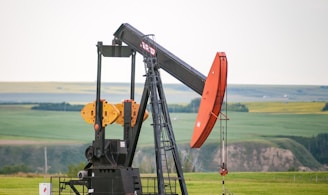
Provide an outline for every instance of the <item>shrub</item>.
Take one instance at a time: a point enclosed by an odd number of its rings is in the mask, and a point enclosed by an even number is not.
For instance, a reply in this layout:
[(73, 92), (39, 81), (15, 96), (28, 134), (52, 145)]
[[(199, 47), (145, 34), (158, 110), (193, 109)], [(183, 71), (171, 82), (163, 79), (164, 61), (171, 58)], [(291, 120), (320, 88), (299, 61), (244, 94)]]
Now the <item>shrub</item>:
[(328, 103), (326, 103), (324, 107), (323, 106), (322, 111), (328, 111)]
[(22, 164), (20, 165), (15, 165), (5, 166), (0, 169), (0, 174), (12, 174), (21, 172), (28, 173), (30, 170), (31, 169), (27, 166)]
[(67, 176), (72, 177), (77, 177), (78, 172), (82, 170), (84, 170), (85, 165), (86, 164), (82, 162), (78, 164), (72, 164), (68, 166), (68, 169)]

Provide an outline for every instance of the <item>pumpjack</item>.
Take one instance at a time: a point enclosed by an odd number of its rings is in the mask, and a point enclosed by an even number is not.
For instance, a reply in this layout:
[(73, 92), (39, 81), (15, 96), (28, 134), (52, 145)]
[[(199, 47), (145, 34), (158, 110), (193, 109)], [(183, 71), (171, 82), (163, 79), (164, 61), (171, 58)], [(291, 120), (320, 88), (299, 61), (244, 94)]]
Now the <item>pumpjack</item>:
[[(190, 144), (191, 148), (199, 148), (203, 144), (213, 128), (220, 113), (227, 83), (227, 60), (224, 52), (217, 53), (207, 77), (202, 74), (154, 41), (154, 35), (145, 35), (129, 24), (123, 23), (114, 34), (112, 45), (105, 45), (101, 42), (97, 42), (97, 77), (96, 100), (88, 104), (82, 109), (81, 114), (85, 121), (93, 125), (95, 136), (91, 146), (86, 149), (85, 156), (88, 162), (84, 169), (78, 173), (79, 180), (72, 180), (65, 182), (76, 194), (80, 194), (76, 185), (82, 185), (87, 187), (88, 194), (130, 195), (149, 194), (171, 195), (178, 194), (172, 187), (172, 174), (176, 174), (181, 194), (186, 195), (188, 194), (180, 160), (178, 148), (176, 142), (159, 70), (162, 69), (167, 72), (197, 93), (202, 97)], [(101, 98), (101, 77), (102, 57), (112, 57), (131, 58), (131, 71), (130, 98), (118, 104), (111, 104)], [(157, 177), (155, 186), (157, 189), (151, 192), (146, 192), (142, 187), (139, 169), (132, 167), (134, 157), (143, 122), (148, 116), (147, 106), (149, 99), (151, 109)], [(135, 70), (136, 52), (142, 55), (146, 70), (144, 88), (139, 104), (135, 102)], [(123, 125), (123, 139), (105, 139), (105, 128), (112, 123), (117, 123)], [(169, 156), (174, 162), (174, 168), (167, 168)], [(226, 170), (226, 163), (221, 168)]]

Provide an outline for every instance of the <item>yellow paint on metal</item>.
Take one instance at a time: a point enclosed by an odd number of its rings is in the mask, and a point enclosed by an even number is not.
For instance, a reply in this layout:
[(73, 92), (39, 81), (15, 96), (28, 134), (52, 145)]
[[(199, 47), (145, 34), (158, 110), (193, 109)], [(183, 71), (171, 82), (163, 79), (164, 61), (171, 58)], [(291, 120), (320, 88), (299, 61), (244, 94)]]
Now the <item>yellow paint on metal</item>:
[(107, 101), (104, 101), (103, 104), (103, 112), (102, 116), (103, 116), (102, 125), (104, 128), (107, 124), (111, 124), (113, 123), (117, 120), (120, 115), (120, 111), (119, 110), (115, 105), (107, 103)]
[[(107, 103), (107, 101), (102, 101), (102, 119), (103, 117), (102, 123), (102, 127), (104, 127), (108, 124), (111, 124), (116, 121), (119, 116), (120, 116), (120, 112), (115, 106), (115, 105)], [(96, 113), (95, 110), (95, 102), (91, 103), (89, 103), (85, 105), (83, 109), (81, 111), (81, 115), (84, 120), (88, 123), (91, 124), (95, 124)]]
[[(138, 113), (138, 112), (140, 105), (135, 102), (136, 101), (130, 100), (124, 100), (131, 102), (131, 107), (132, 105), (131, 112), (131, 126), (134, 127), (135, 125)], [(124, 125), (124, 102), (120, 103), (115, 105), (118, 110), (120, 111), (120, 115), (116, 121), (117, 125), (118, 124)], [(149, 114), (147, 113), (149, 112), (145, 111), (143, 121), (147, 119)]]
[(117, 124), (119, 124), (123, 125), (124, 123), (124, 107), (123, 103), (117, 103), (119, 104), (115, 104), (116, 108), (120, 111), (120, 114), (117, 120), (116, 121)]
[(90, 124), (94, 124), (95, 122), (95, 102), (91, 103), (89, 103), (85, 105), (81, 111), (81, 115), (84, 120), (88, 123)]

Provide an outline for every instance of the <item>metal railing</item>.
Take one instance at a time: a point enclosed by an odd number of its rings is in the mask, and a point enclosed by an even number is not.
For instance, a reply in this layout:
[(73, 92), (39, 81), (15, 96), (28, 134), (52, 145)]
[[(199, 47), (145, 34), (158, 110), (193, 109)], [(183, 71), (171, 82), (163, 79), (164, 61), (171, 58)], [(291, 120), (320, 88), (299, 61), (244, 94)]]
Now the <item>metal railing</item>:
[[(74, 185), (76, 189), (80, 195), (87, 195), (88, 193), (88, 189), (85, 184), (84, 186), (83, 184), (84, 180), (79, 180), (76, 178), (72, 178), (64, 176), (51, 176), (50, 178), (50, 182), (52, 187), (51, 192), (52, 195), (73, 195), (78, 194), (71, 188), (70, 184), (72, 181), (76, 183), (79, 181), (81, 181), (78, 185)], [(157, 177), (141, 177), (142, 191), (143, 191), (141, 195), (158, 195)], [(177, 189), (176, 187), (178, 178), (174, 177), (170, 177), (172, 178), (164, 178), (164, 180), (170, 180), (170, 186), (164, 186), (168, 188), (169, 189), (165, 191), (165, 195), (178, 195)]]

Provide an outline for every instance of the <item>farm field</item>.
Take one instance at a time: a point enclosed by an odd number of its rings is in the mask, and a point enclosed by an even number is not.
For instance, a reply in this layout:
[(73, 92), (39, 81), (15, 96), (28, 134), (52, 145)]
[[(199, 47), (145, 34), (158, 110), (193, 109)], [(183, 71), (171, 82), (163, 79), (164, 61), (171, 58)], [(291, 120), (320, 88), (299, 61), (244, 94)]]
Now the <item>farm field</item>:
[[(225, 182), (226, 195), (230, 193), (236, 195), (252, 195), (256, 194), (261, 195), (288, 195), (292, 194), (305, 195), (309, 194), (314, 195), (328, 194), (328, 172), (313, 172), (309, 173), (297, 172), (263, 173), (235, 172), (237, 173), (230, 173), (224, 178)], [(30, 195), (34, 195), (38, 193), (39, 183), (51, 182), (49, 176), (45, 177), (41, 176), (0, 176), (0, 194), (3, 195), (19, 194)], [(223, 190), (222, 181), (222, 177), (217, 173), (185, 173), (185, 178), (189, 195), (205, 195), (222, 194)], [(150, 175), (141, 175), (145, 177)], [(54, 186), (53, 188), (54, 192), (56, 190)]]
[[(91, 125), (86, 123), (81, 117), (79, 112), (66, 112), (30, 110), (31, 105), (0, 105), (0, 140), (0, 151), (1, 167), (9, 166), (16, 162), (25, 162), (34, 171), (41, 172), (43, 159), (35, 162), (35, 158), (41, 158), (44, 146), (48, 146), (48, 157), (51, 164), (50, 173), (66, 172), (69, 164), (78, 163), (85, 161), (83, 153), (87, 145), (91, 144), (94, 138), (94, 131)], [(263, 112), (252, 112), (252, 108), (250, 105), (250, 112), (228, 112), (229, 121), (222, 121), (223, 125), (227, 122), (228, 141), (228, 145), (244, 144), (242, 145), (250, 150), (255, 150), (254, 146), (263, 147), (280, 147), (293, 151), (297, 158), (302, 160), (303, 166), (308, 166), (316, 170), (321, 166), (305, 148), (285, 137), (292, 136), (298, 136), (310, 138), (323, 133), (328, 133), (328, 114), (325, 112), (313, 111), (313, 107), (318, 103), (316, 102), (308, 103), (305, 107), (310, 110), (304, 113), (304, 107), (301, 112), (297, 111), (298, 103), (288, 105), (295, 105), (295, 108), (289, 108), (292, 112), (288, 113), (274, 112), (268, 112), (271, 108), (264, 105), (276, 104), (277, 103), (265, 102), (259, 102), (252, 105), (261, 108)], [(176, 140), (181, 150), (189, 151), (194, 154), (199, 150), (192, 150), (188, 149), (189, 144), (193, 131), (194, 122), (196, 117), (196, 113), (171, 113), (172, 123)], [(142, 156), (151, 155), (147, 158), (152, 159), (151, 153), (153, 146), (153, 130), (151, 125), (152, 121), (150, 117), (144, 122), (138, 144), (138, 149), (148, 153)], [(219, 144), (220, 137), (219, 134), (220, 122), (218, 122), (202, 148), (205, 153), (213, 152)], [(109, 139), (123, 139), (122, 126), (115, 124), (106, 127), (106, 137)], [(206, 168), (197, 170), (198, 171), (216, 171), (209, 159), (214, 156), (203, 156), (199, 157)], [(246, 168), (241, 168), (242, 163), (240, 166), (236, 166), (231, 170), (238, 171), (251, 171)], [(6, 151), (10, 151), (10, 158), (4, 158)], [(280, 169), (276, 167), (271, 170), (287, 171), (288, 168)], [(136, 164), (139, 168), (141, 162), (135, 161)], [(247, 160), (252, 160), (251, 155)], [(257, 171), (263, 168), (256, 168)], [(28, 158), (23, 157), (28, 154)], [(267, 111), (263, 111), (265, 107)]]
[[(1, 167), (10, 166), (18, 162), (24, 162), (36, 172), (42, 172), (42, 163), (36, 163), (35, 159), (43, 153), (44, 146), (48, 146), (48, 154), (51, 161), (51, 173), (65, 172), (70, 163), (79, 163), (85, 160), (83, 153), (88, 144), (94, 139), (94, 131), (91, 125), (86, 123), (81, 117), (79, 112), (60, 112), (33, 110), (29, 109), (37, 102), (66, 102), (84, 104), (93, 100), (95, 95), (94, 83), (0, 83), (0, 151)], [(249, 152), (260, 152), (268, 147), (287, 149), (291, 150), (301, 161), (302, 165), (308, 166), (316, 170), (327, 170), (315, 168), (321, 166), (305, 147), (286, 137), (293, 136), (307, 137), (311, 139), (319, 134), (328, 133), (328, 112), (321, 111), (328, 100), (328, 87), (322, 86), (251, 86), (233, 85), (228, 87), (228, 98), (233, 103), (237, 100), (249, 108), (249, 112), (227, 112), (229, 120), (220, 122), (225, 126), (227, 122), (228, 144), (235, 146), (242, 143), (241, 150), (245, 149)], [(196, 115), (195, 113), (170, 113), (176, 140), (181, 150), (190, 151), (188, 147), (193, 131)], [(166, 95), (169, 103), (178, 103), (182, 101), (186, 104), (192, 99), (199, 96), (182, 85), (170, 84), (165, 86)], [(116, 104), (129, 95), (129, 88), (127, 84), (117, 83), (106, 83), (102, 94), (105, 98), (116, 99)], [(150, 116), (143, 125), (138, 144), (139, 149), (147, 152), (153, 148), (153, 137), (152, 120)], [(214, 152), (219, 143), (219, 135), (220, 123), (218, 122), (204, 145), (204, 154)], [(122, 139), (123, 134), (121, 125), (113, 124), (106, 127), (106, 138), (111, 139)], [(204, 167), (212, 166), (212, 169), (200, 169), (196, 171), (216, 171), (209, 159), (213, 156), (203, 156)], [(136, 97), (142, 92), (143, 85), (137, 84)], [(236, 171), (252, 171), (248, 169), (230, 169)], [(292, 165), (278, 171), (287, 171)], [(9, 150), (10, 156), (4, 159)], [(29, 104), (18, 104), (23, 102), (29, 102)], [(199, 150), (192, 150), (194, 154)], [(28, 158), (23, 157), (28, 154)], [(153, 159), (150, 154), (149, 159)], [(295, 163), (293, 166), (298, 167)]]
[[(258, 85), (228, 85), (228, 102), (244, 102), (249, 108), (249, 113), (228, 112), (228, 140), (233, 141), (260, 139), (266, 139), (265, 136), (290, 135), (309, 137), (328, 132), (328, 112), (320, 112), (324, 105), (328, 100), (328, 86)], [(13, 139), (17, 144), (54, 143), (90, 143), (94, 135), (92, 126), (85, 123), (78, 112), (55, 112), (30, 110), (31, 105), (0, 105), (0, 144), (14, 144)], [(0, 82), (0, 102), (66, 102), (83, 104), (94, 100), (96, 87), (94, 82)], [(192, 134), (196, 113), (171, 113), (172, 122), (177, 141), (181, 143), (189, 142)], [(164, 84), (168, 104), (173, 103), (189, 103), (192, 99), (200, 96), (181, 84)], [(111, 102), (120, 102), (125, 98), (129, 98), (129, 83), (102, 83), (102, 97), (107, 99)], [(151, 117), (144, 122), (139, 144), (151, 144), (153, 139), (151, 124)], [(122, 138), (122, 126), (113, 124), (106, 128), (106, 137), (111, 138)], [(218, 127), (215, 127), (207, 142), (218, 141)], [(143, 89), (143, 83), (136, 83), (136, 101), (140, 96)]]
[[(95, 99), (96, 87), (96, 82), (0, 82), (0, 102), (56, 102), (85, 103), (93, 101)], [(313, 86), (291, 85), (248, 85), (228, 84), (227, 88), (228, 102), (287, 102), (328, 102), (328, 86)], [(181, 83), (175, 84), (168, 84), (164, 83), (164, 89), (167, 101), (170, 104), (181, 103), (188, 103), (195, 98), (200, 98), (200, 95), (196, 93)], [(110, 102), (120, 102), (124, 99), (128, 99), (130, 94), (130, 83), (102, 83), (102, 98), (103, 98)], [(139, 101), (144, 87), (144, 83), (136, 83), (135, 94), (135, 99)]]
[(324, 102), (247, 102), (249, 103), (245, 103), (249, 109), (249, 112), (258, 113), (282, 113), (289, 114), (287, 113), (302, 114), (328, 114), (328, 112), (322, 112), (322, 108), (324, 107), (326, 103)]
[[(286, 113), (278, 111), (285, 109), (281, 107), (274, 112), (272, 106), (279, 103), (275, 103), (246, 103), (250, 108), (250, 112), (246, 113), (234, 112), (228, 112), (228, 139), (231, 141), (238, 141), (264, 139), (269, 136), (300, 136), (309, 137), (314, 136), (320, 133), (328, 133), (328, 112), (319, 112), (319, 107), (317, 102), (313, 102), (307, 103), (300, 108), (300, 103), (292, 103), (288, 105), (290, 112)], [(41, 144), (45, 142), (50, 143), (89, 143), (93, 138), (94, 134), (92, 126), (86, 123), (81, 117), (79, 112), (65, 112), (43, 111), (31, 110), (29, 105), (0, 105), (0, 140), (6, 140), (6, 143), (10, 143), (10, 140), (18, 142), (35, 143), (40, 142)], [(196, 113), (171, 113), (172, 122), (176, 139), (179, 143), (189, 142), (192, 134), (194, 123), (196, 117)], [(146, 145), (152, 143), (153, 137), (151, 123), (151, 117), (144, 122), (139, 143)], [(122, 126), (115, 124), (106, 127), (106, 136), (109, 138), (122, 138)], [(215, 141), (219, 139), (219, 122), (210, 135), (208, 142)]]

